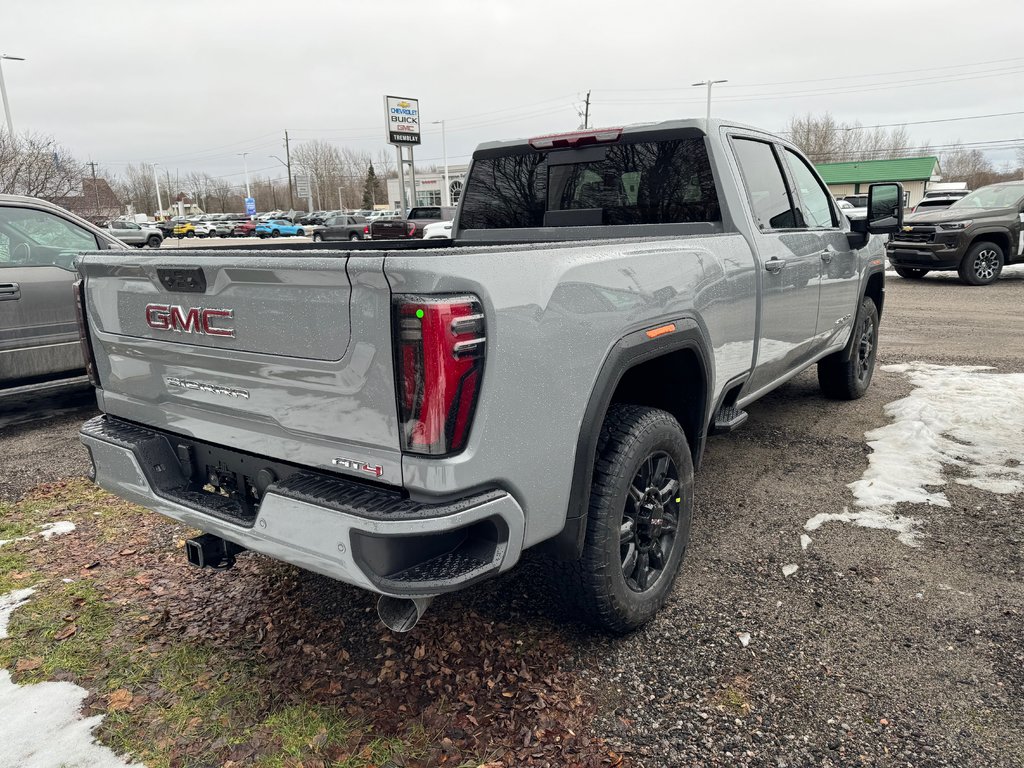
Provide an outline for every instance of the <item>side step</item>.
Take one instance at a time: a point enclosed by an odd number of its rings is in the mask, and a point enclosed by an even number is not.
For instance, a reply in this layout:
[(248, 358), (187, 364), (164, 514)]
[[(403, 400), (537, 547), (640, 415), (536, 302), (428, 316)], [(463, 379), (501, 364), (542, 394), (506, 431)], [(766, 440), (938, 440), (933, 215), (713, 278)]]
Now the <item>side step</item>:
[(730, 432), (736, 429), (744, 424), (748, 418), (748, 413), (734, 406), (723, 406), (715, 415), (711, 431), (714, 434), (722, 434)]

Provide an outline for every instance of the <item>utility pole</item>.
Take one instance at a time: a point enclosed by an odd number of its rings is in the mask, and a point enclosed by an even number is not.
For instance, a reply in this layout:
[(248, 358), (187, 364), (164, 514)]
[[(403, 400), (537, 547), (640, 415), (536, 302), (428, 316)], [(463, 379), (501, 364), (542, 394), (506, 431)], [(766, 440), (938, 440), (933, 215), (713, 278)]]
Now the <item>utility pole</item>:
[(444, 172), (443, 176), (444, 182), (444, 193), (442, 199), (443, 206), (451, 206), (449, 172), (446, 147), (445, 120), (439, 121), (434, 121), (433, 124), (440, 124), (441, 128), (442, 148)]
[(98, 220), (100, 216), (100, 204), (98, 190), (98, 185), (96, 173), (96, 163), (90, 160), (87, 164), (91, 167), (91, 172), (93, 183), (95, 206), (95, 211), (96, 219)]
[(290, 147), (288, 131), (286, 129), (284, 133), (286, 154), (289, 191), (289, 206), (290, 210), (294, 210), (294, 204), (291, 167), (290, 158)]
[(157, 198), (157, 205), (158, 209), (156, 213), (157, 219), (162, 214), (163, 209), (159, 187), (159, 182), (157, 172), (157, 163), (152, 164), (154, 181)]
[(2, 60), (24, 61), (24, 57), (18, 57), (5, 54), (0, 54), (0, 95), (2, 99), (7, 125), (8, 133), (12, 141), (14, 140), (14, 132), (11, 114), (2, 68)]
[(712, 86), (715, 84), (725, 83), (729, 81), (724, 79), (716, 80), (710, 80), (695, 83), (691, 86), (698, 87), (706, 86), (707, 90), (706, 120), (710, 121), (711, 117), (711, 96)]
[(584, 129), (589, 129), (589, 111), (591, 91), (588, 90), (585, 101), (584, 114)]
[(245, 173), (246, 199), (251, 197), (250, 191), (249, 176), (247, 166), (247, 156), (248, 152), (238, 153), (243, 157), (243, 161)]

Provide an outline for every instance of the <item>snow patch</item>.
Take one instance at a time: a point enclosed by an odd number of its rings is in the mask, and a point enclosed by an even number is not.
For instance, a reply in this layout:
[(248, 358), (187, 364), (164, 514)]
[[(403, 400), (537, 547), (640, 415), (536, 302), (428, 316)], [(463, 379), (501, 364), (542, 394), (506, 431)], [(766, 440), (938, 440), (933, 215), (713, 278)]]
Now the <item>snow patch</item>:
[(789, 564), (782, 566), (782, 572), (784, 577), (788, 577), (796, 573), (799, 569), (799, 565), (795, 564)]
[(897, 531), (899, 540), (913, 546), (919, 542), (921, 519), (895, 514), (896, 504), (905, 503), (950, 507), (950, 503), (942, 489), (947, 481), (943, 474), (944, 467), (956, 467), (964, 475), (955, 482), (994, 493), (1009, 494), (1024, 492), (1024, 374), (997, 374), (983, 366), (942, 366), (917, 362), (883, 366), (884, 371), (906, 374), (915, 388), (908, 397), (885, 405), (885, 411), (893, 423), (865, 434), (872, 451), (864, 476), (849, 485), (855, 498), (855, 510), (815, 515), (803, 526), (811, 532), (827, 522), (842, 521), (865, 527)]
[(749, 632), (743, 632), (736, 635), (742, 647), (747, 647), (751, 640), (751, 636)]
[(27, 602), (29, 598), (35, 591), (32, 587), (19, 590), (15, 590), (0, 596), (0, 639), (8, 638), (7, 629), (10, 617), (13, 611)]
[(74, 531), (76, 527), (74, 523), (69, 521), (57, 521), (59, 522), (49, 523), (38, 526), (40, 530), (36, 533), (8, 540), (0, 540), (0, 547), (12, 542), (27, 541), (39, 536), (48, 541), (54, 536), (59, 535), (65, 535)]
[[(102, 714), (83, 719), (79, 711), (88, 691), (69, 682), (46, 682), (21, 686), (14, 684), (8, 671), (0, 669), (0, 741), (3, 745), (0, 765), (24, 768), (123, 768), (129, 764), (109, 749), (95, 742), (92, 733), (102, 720)], [(131, 768), (146, 768), (141, 763), (134, 763)]]
[(802, 550), (806, 551), (812, 542), (811, 537), (803, 533), (800, 537), (800, 542)]

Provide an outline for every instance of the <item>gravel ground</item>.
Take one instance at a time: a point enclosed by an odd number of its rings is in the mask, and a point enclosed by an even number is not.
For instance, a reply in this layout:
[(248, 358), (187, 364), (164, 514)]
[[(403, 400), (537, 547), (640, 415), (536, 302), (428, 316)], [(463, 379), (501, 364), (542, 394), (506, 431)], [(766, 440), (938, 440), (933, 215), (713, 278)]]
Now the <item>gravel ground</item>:
[[(812, 533), (813, 542), (802, 550), (803, 524), (816, 513), (840, 511), (853, 500), (846, 484), (858, 479), (868, 464), (864, 433), (888, 423), (883, 406), (910, 393), (911, 385), (903, 375), (878, 370), (869, 394), (857, 403), (833, 403), (820, 398), (813, 372), (801, 376), (750, 408), (750, 421), (737, 433), (711, 438), (698, 480), (691, 550), (669, 604), (649, 626), (627, 638), (594, 637), (580, 627), (551, 625), (577, 650), (566, 660), (598, 705), (593, 731), (635, 766), (743, 765), (1024, 766), (1024, 655), (1020, 642), (1024, 629), (1022, 496), (999, 496), (952, 483), (946, 486), (950, 509), (914, 507), (927, 535), (916, 549), (900, 543), (894, 533), (831, 523)], [(891, 277), (882, 325), (880, 364), (918, 360), (942, 364), (990, 364), (1002, 372), (1024, 372), (1024, 269), (1016, 268), (993, 287), (969, 289), (940, 274), (918, 283)], [(77, 426), (95, 412), (88, 396), (47, 398), (41, 413), (0, 401), (0, 500), (10, 500), (40, 482), (84, 474), (87, 459), (76, 438)], [(470, 608), (491, 621), (557, 623), (560, 611), (546, 600), (541, 570), (529, 561), (508, 576), (437, 601), (425, 621), (458, 622)], [(360, 613), (370, 610), (367, 598), (356, 591), (316, 586), (304, 593), (303, 601), (344, 602)], [(800, 569), (787, 578), (781, 568), (791, 563)]]

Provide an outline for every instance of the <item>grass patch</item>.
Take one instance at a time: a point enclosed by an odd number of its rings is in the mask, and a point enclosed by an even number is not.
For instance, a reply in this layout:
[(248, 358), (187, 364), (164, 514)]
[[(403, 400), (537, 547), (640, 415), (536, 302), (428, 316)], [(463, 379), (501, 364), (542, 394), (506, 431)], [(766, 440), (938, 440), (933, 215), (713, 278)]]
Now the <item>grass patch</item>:
[(0, 548), (0, 596), (16, 589), (21, 589), (32, 585), (35, 575), (28, 571), (28, 558), (25, 554), (14, 551), (5, 551), (6, 548)]

